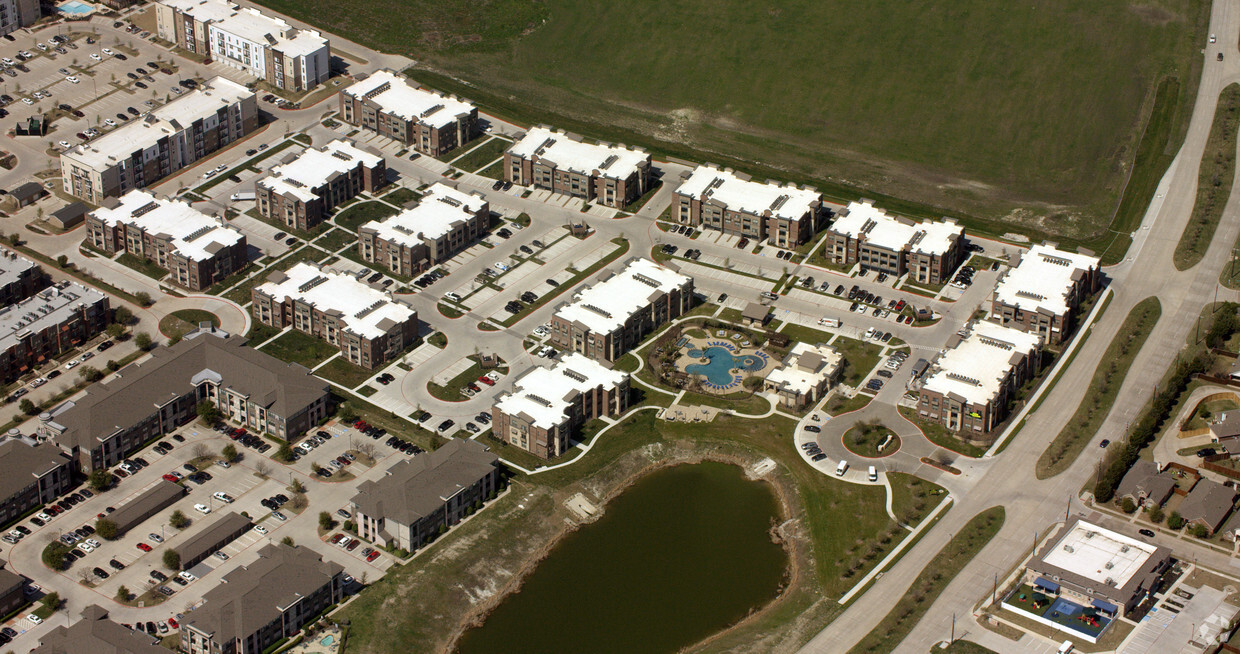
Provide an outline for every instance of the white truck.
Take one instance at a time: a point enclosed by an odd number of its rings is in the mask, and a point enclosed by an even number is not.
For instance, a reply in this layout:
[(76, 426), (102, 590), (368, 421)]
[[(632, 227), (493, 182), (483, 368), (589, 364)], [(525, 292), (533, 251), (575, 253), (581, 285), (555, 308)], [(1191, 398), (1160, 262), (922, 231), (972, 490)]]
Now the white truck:
[(240, 201), (252, 201), (256, 199), (256, 192), (252, 191), (239, 191), (234, 193), (230, 196), (230, 200), (235, 202)]

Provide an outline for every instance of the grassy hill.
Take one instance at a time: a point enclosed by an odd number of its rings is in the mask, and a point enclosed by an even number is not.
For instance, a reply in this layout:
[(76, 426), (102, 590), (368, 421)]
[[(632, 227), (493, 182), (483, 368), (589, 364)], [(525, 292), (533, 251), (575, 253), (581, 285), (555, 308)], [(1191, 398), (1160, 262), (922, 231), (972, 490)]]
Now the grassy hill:
[(917, 3), (856, 0), (629, 0), (623, 3), (594, 0), (260, 0), (263, 4), (382, 50), (407, 54), (456, 82), (438, 79), (486, 105), (504, 105), (519, 118), (574, 119), (586, 135), (665, 146), (659, 150), (732, 164), (728, 157), (759, 163), (817, 183), (826, 191), (851, 186), (1065, 236), (1086, 238), (1102, 231), (1114, 212), (1160, 79), (1178, 77), (1168, 151), (1178, 147), (1199, 76), (1209, 5), (1189, 0), (1120, 1), (1031, 0), (1021, 3), (980, 0), (933, 0)]

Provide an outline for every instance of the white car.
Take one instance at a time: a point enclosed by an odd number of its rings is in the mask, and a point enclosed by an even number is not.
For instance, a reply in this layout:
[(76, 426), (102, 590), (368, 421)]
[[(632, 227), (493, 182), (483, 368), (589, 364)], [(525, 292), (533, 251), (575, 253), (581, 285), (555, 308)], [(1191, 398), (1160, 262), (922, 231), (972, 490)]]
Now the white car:
[(115, 54), (111, 49), (107, 48), (102, 48), (101, 51), (104, 54), (109, 56), (113, 56)]
[(230, 464), (226, 461), (221, 460), (216, 463), (216, 465), (222, 468), (226, 469), (230, 468)]
[(77, 84), (81, 81), (75, 76), (68, 76), (67, 75), (66, 80), (73, 84)]
[(94, 353), (89, 351), (85, 353), (78, 359), (83, 362), (90, 359), (94, 357)]
[(148, 538), (154, 542), (161, 543), (165, 540), (159, 534), (153, 533), (148, 534)]
[(6, 57), (2, 57), (4, 58), (0, 58), (0, 62), (2, 62), (7, 66), (11, 66), (15, 64), (14, 60), (11, 60), (13, 59)]
[(48, 50), (48, 46), (43, 43), (36, 43), (36, 47), (42, 51), (44, 51)]
[(215, 498), (229, 504), (233, 503), (234, 499), (226, 493), (222, 492), (215, 492), (213, 495)]
[(255, 525), (255, 530), (259, 533), (264, 535), (268, 533), (268, 531), (264, 526), (260, 525)]
[(44, 522), (50, 522), (52, 519), (52, 517), (46, 513), (40, 512), (34, 516), (38, 518)]
[(98, 61), (102, 61), (102, 57), (99, 55), (95, 53), (90, 53), (90, 58), (98, 62)]
[(85, 542), (81, 542), (77, 544), (77, 548), (84, 552), (88, 553), (92, 552), (95, 548), (91, 545)]
[(70, 361), (64, 366), (65, 370), (70, 370), (75, 367), (80, 363), (77, 359)]
[(197, 580), (196, 576), (187, 571), (182, 571), (178, 573), (178, 576), (187, 581), (191, 582)]
[(24, 59), (29, 59), (34, 57), (33, 53), (30, 52), (26, 50), (21, 50), (20, 53), (21, 57), (26, 58)]
[(281, 521), (286, 521), (287, 517), (282, 513), (278, 511), (272, 511), (271, 515), (277, 519)]
[(63, 148), (67, 148), (71, 147), (69, 142), (64, 140), (62, 140), (57, 143)]
[(216, 172), (220, 172), (224, 171), (227, 167), (227, 165), (225, 164), (220, 164), (214, 169)]
[(101, 547), (101, 543), (93, 538), (87, 538), (84, 542), (88, 544), (92, 547), (97, 548)]
[(40, 377), (31, 382), (30, 387), (33, 388), (37, 388), (47, 383), (47, 378)]
[(501, 262), (498, 262), (492, 265), (497, 270), (501, 272), (505, 272), (509, 270), (509, 267), (505, 264)]
[(19, 540), (25, 535), (21, 532), (16, 530), (12, 530), (7, 534), (18, 540)]
[(501, 374), (495, 371), (489, 371), (485, 376), (492, 381), (498, 382), (501, 378)]
[(337, 546), (343, 549), (347, 547), (353, 540), (353, 538), (346, 535), (337, 543)]
[(31, 614), (27, 615), (27, 619), (33, 624), (38, 625), (42, 623), (42, 619), (32, 612)]
[(114, 119), (108, 118), (104, 120), (105, 124), (109, 126), (110, 127), (115, 127), (118, 125), (117, 124)]
[(29, 105), (33, 105), (35, 103), (29, 98), (23, 98), (22, 101), (25, 104)]
[(202, 177), (206, 179), (213, 177), (217, 172), (215, 169), (211, 169), (204, 173)]
[(205, 515), (211, 513), (211, 509), (207, 505), (201, 504), (195, 504), (193, 508), (197, 511)]

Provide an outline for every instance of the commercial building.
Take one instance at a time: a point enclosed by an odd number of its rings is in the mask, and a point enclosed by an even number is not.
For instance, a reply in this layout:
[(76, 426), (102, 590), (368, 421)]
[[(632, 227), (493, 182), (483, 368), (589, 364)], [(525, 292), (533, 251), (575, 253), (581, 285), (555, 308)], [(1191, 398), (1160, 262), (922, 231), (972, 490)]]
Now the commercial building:
[(285, 271), (277, 271), (270, 274), (267, 282), (254, 288), (252, 292), (252, 313), (254, 318), (263, 324), (279, 328), (291, 325), (294, 329), (318, 337), (339, 348), (346, 361), (367, 369), (376, 368), (411, 345), (420, 337), (416, 311), (402, 301), (393, 299), (391, 295), (350, 275), (326, 270), (317, 265), (302, 262)]
[(389, 468), (385, 476), (377, 480), (361, 482), (351, 503), (359, 535), (381, 546), (391, 545), (407, 551), (414, 551), (438, 534), (441, 527), (449, 527), (459, 522), (471, 507), (480, 506), (483, 501), (497, 491), (500, 471), (497, 457), (479, 442), (467, 439), (454, 439), (430, 453), (401, 461)]
[(466, 193), (438, 181), (430, 187), (417, 205), (381, 221), (372, 221), (358, 227), (359, 252), (366, 261), (379, 264), (400, 275), (414, 276), (452, 257), (476, 241), (488, 229), (490, 212), (489, 203), (481, 194), (474, 192)]
[(1159, 577), (1172, 563), (1170, 549), (1135, 539), (1084, 521), (1075, 516), (1028, 562), (1024, 576), (1026, 583), (1086, 606), (1092, 606), (1113, 615), (1122, 615), (1132, 610), (1152, 591)]
[(691, 308), (694, 286), (693, 279), (645, 259), (633, 258), (623, 270), (578, 293), (572, 300), (560, 306), (552, 318), (551, 341), (558, 349), (578, 352), (595, 359), (613, 362), (634, 347), (658, 326), (685, 313)]
[(0, 306), (12, 305), (31, 297), (51, 284), (51, 277), (35, 262), (8, 249), (0, 247)]
[(53, 502), (69, 491), (74, 482), (70, 460), (55, 445), (45, 443), (35, 444), (22, 439), (6, 438), (0, 444), (0, 470), (4, 470), (4, 475), (0, 477), (0, 524), (7, 523), (18, 518), (37, 506)]
[(198, 291), (206, 289), (244, 267), (248, 261), (246, 236), (217, 217), (203, 214), (186, 202), (156, 197), (148, 191), (135, 189), (118, 198), (107, 198), (102, 207), (88, 214), (86, 241), (96, 248), (112, 253), (123, 251), (140, 258), (149, 260), (170, 273), (172, 281), (191, 290)]
[(1176, 486), (1175, 478), (1170, 474), (1163, 474), (1156, 463), (1148, 460), (1140, 459), (1130, 468), (1121, 481), (1114, 496), (1119, 500), (1130, 499), (1138, 506), (1150, 505), (1161, 507), (1171, 496)]
[(257, 433), (266, 433), (291, 441), (328, 415), (330, 398), (328, 385), (300, 365), (287, 363), (246, 346), (243, 338), (218, 336), (216, 332), (194, 331), (176, 346), (155, 348), (150, 359), (121, 369), (114, 380), (93, 385), (82, 398), (68, 401), (40, 417), (39, 431), (75, 459), (75, 466), (85, 473), (117, 464), (148, 441), (196, 418), (197, 405), (202, 401), (212, 401), (224, 417)]
[(37, 647), (31, 650), (31, 654), (67, 654), (75, 652), (89, 652), (125, 654), (166, 654), (170, 651), (161, 645), (159, 636), (128, 628), (109, 619), (107, 610), (97, 605), (91, 604), (82, 609), (81, 618), (70, 626), (58, 626), (42, 636)]
[(133, 189), (152, 186), (160, 180), (209, 156), (253, 131), (258, 125), (258, 110), (255, 94), (244, 87), (222, 77), (214, 77), (198, 88), (127, 123), (89, 142), (72, 147), (62, 153), (60, 159), (64, 192), (99, 206), (105, 198), (123, 195)]
[(601, 143), (596, 145), (583, 142), (580, 137), (540, 126), (531, 129), (504, 154), (505, 179), (515, 184), (534, 187), (581, 198), (611, 207), (620, 208), (642, 196), (651, 186), (651, 156), (642, 149)]
[(953, 220), (915, 222), (907, 218), (891, 216), (874, 206), (870, 200), (853, 202), (840, 212), (828, 231), (827, 241), (823, 247), (823, 255), (834, 264), (848, 266), (859, 264), (864, 268), (899, 276), (908, 275), (909, 281), (925, 284), (939, 284), (948, 282), (964, 256), (964, 229)]
[(303, 626), (343, 598), (343, 567), (333, 562), (325, 562), (311, 550), (298, 546), (278, 544), (264, 546), (258, 553), (258, 561), (226, 573), (217, 586), (205, 594), (201, 603), (181, 621), (181, 648), (190, 654), (259, 654), (271, 645), (298, 632)]
[(74, 282), (64, 281), (45, 289), (22, 301), (0, 308), (0, 381), (7, 384), (64, 352), (80, 345), (105, 329), (112, 317), (108, 297), (101, 292)]
[(24, 592), (27, 580), (22, 576), (0, 567), (0, 611), (3, 611), (3, 615), (8, 615), (27, 603)]
[(42, 17), (40, 0), (0, 0), (0, 35), (7, 35), (21, 28), (32, 25)]
[(844, 358), (834, 347), (824, 344), (813, 345), (798, 341), (779, 366), (772, 369), (767, 375), (764, 382), (764, 391), (776, 393), (782, 406), (800, 410), (818, 401), (829, 391), (842, 369)]
[(107, 519), (116, 524), (118, 536), (128, 532), (186, 495), (188, 488), (163, 479), (159, 479), (120, 506), (112, 513), (107, 515)]
[(817, 191), (809, 187), (798, 188), (792, 184), (781, 185), (774, 182), (759, 183), (742, 174), (708, 165), (699, 165), (675, 191), (678, 223), (756, 240), (765, 239), (771, 245), (784, 248), (794, 248), (806, 242), (826, 225), (829, 213)]
[(161, 0), (155, 5), (158, 37), (185, 49), (221, 62), (261, 79), (279, 89), (294, 91), (309, 91), (330, 78), (330, 42), (317, 31), (293, 27), (280, 18), (269, 16), (253, 8), (241, 8), (225, 0)]
[(252, 528), (253, 524), (249, 518), (235, 512), (230, 512), (216, 520), (199, 533), (175, 545), (174, 549), (180, 557), (180, 570), (187, 570), (201, 562)]
[(630, 382), (628, 374), (610, 369), (573, 351), (549, 368), (535, 367), (516, 380), (512, 391), (500, 396), (493, 405), (493, 437), (545, 459), (561, 455), (569, 448), (575, 431), (588, 421), (598, 417), (618, 415), (628, 408)]
[(371, 193), (386, 184), (386, 162), (382, 156), (365, 151), (342, 139), (336, 139), (320, 149), (309, 149), (270, 169), (269, 175), (258, 180), (255, 184), (257, 207), (261, 215), (291, 228), (306, 231), (318, 225), (338, 206), (344, 204), (363, 192)]
[(1101, 288), (1100, 259), (1086, 254), (1071, 253), (1059, 250), (1048, 244), (1033, 246), (1024, 256), (1016, 255), (1012, 266), (997, 283), (994, 289), (991, 310), (991, 319), (1016, 328), (1043, 335), (1049, 344), (1060, 343), (1066, 340), (1075, 328), (1080, 304)]
[(1007, 416), (1009, 402), (1022, 384), (1033, 377), (1040, 368), (1043, 343), (1041, 336), (1020, 331), (986, 321), (976, 321), (948, 339), (945, 352), (936, 359), (921, 388), (918, 409), (919, 415), (953, 430), (973, 433), (971, 437), (990, 432)]
[(1211, 534), (1218, 530), (1233, 510), (1237, 492), (1232, 488), (1203, 477), (1194, 485), (1178, 508), (1178, 512), (1190, 526), (1201, 525)]
[(469, 101), (419, 87), (406, 77), (390, 70), (380, 70), (340, 91), (340, 119), (352, 125), (375, 132), (382, 136), (396, 140), (426, 155), (440, 156), (470, 141), (478, 132), (478, 109)]

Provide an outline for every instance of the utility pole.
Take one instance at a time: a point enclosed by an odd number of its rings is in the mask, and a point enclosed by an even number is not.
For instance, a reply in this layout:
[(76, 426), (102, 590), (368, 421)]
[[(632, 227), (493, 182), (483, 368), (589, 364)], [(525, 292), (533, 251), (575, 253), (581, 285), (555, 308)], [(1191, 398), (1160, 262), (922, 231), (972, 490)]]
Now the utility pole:
[(955, 638), (954, 634), (955, 630), (955, 620), (956, 616), (954, 612), (953, 612), (952, 616), (951, 637), (948, 643), (955, 642)]

